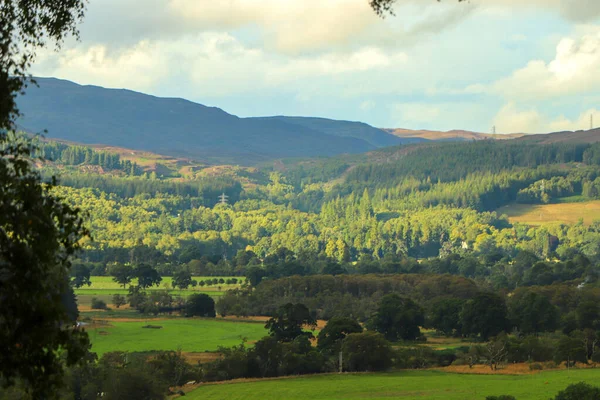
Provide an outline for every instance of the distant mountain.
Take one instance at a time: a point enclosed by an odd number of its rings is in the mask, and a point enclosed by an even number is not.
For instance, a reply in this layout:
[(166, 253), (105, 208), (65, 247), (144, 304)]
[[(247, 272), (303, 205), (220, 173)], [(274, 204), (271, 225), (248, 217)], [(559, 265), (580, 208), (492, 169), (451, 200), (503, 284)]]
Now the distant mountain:
[(383, 131), (362, 123), (298, 117), (240, 118), (215, 107), (209, 107), (182, 99), (157, 97), (122, 89), (110, 89), (94, 86), (83, 86), (68, 81), (51, 78), (36, 78), (40, 88), (30, 87), (25, 95), (18, 98), (18, 105), (24, 116), (18, 122), (19, 126), (28, 132), (37, 133), (47, 129), (47, 137), (89, 144), (101, 144), (157, 152), (163, 154), (188, 157), (207, 161), (246, 164), (282, 157), (307, 157), (366, 152), (383, 146), (399, 144), (412, 141), (399, 139)]
[(332, 135), (343, 137), (351, 137), (364, 140), (376, 147), (385, 147), (424, 141), (422, 138), (403, 138), (395, 136), (381, 129), (373, 127), (363, 122), (358, 122), (335, 120), (312, 117), (301, 117), (276, 116), (272, 117), (256, 118), (266, 120), (277, 120), (298, 125)]
[(590, 130), (572, 131), (567, 131), (544, 134), (535, 134), (527, 135), (519, 139), (520, 140), (542, 144), (563, 143), (580, 143), (584, 144), (589, 143), (595, 143), (600, 142), (600, 128)]
[(458, 141), (481, 140), (489, 139), (502, 140), (513, 139), (524, 136), (523, 134), (490, 134), (461, 130), (440, 131), (403, 129), (383, 129), (387, 132), (398, 137), (406, 139), (421, 139), (447, 141)]

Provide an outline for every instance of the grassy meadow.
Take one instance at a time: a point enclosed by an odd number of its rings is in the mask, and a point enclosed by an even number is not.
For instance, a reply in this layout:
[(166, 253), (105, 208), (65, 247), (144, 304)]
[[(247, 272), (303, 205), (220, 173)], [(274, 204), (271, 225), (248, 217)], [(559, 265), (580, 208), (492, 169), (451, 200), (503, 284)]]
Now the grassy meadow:
[[(92, 296), (105, 301), (110, 308), (112, 305), (112, 296), (116, 294), (126, 295), (128, 290), (114, 281), (111, 276), (95, 276), (91, 277), (91, 286), (84, 286), (75, 290), (78, 300), (79, 306), (89, 306), (91, 302)], [(209, 286), (202, 286), (190, 287), (184, 290), (174, 289), (172, 283), (172, 277), (163, 277), (160, 285), (148, 289), (149, 291), (156, 290), (169, 290), (173, 296), (187, 296), (194, 293), (204, 293), (213, 297), (217, 297), (223, 295), (225, 291), (239, 287), (245, 279), (244, 277), (234, 277), (239, 280), (237, 285), (218, 284)], [(233, 277), (215, 277), (197, 276), (192, 278), (199, 281), (217, 278), (226, 280)], [(137, 280), (133, 280), (131, 285), (135, 285)]]
[(409, 400), (425, 399), (432, 400), (483, 400), (486, 396), (508, 394), (515, 396), (517, 400), (548, 400), (570, 384), (582, 381), (595, 384), (600, 380), (600, 369), (583, 369), (579, 370), (544, 371), (536, 374), (518, 375), (492, 375), (460, 374), (436, 371), (403, 371), (391, 373), (355, 374), (333, 374), (244, 382), (235, 382), (203, 385), (186, 395), (186, 399), (195, 399), (264, 400), (275, 399), (298, 400), (336, 400), (366, 398), (371, 400), (398, 398)]
[[(263, 322), (251, 322), (231, 321), (215, 319), (180, 318), (162, 319), (143, 318), (131, 319), (122, 318), (113, 320), (97, 321), (86, 328), (92, 344), (92, 351), (96, 352), (99, 356), (107, 352), (114, 351), (144, 352), (146, 351), (171, 350), (175, 351), (179, 349), (184, 352), (195, 352), (216, 351), (219, 346), (229, 347), (240, 344), (243, 338), (247, 338), (249, 342), (256, 341), (267, 334)], [(143, 328), (150, 325), (156, 328)]]
[(554, 204), (535, 205), (525, 204), (513, 204), (497, 209), (498, 214), (507, 214), (511, 223), (517, 222), (532, 225), (539, 225), (547, 223), (559, 222), (569, 224), (577, 223), (582, 218), (585, 225), (589, 225), (595, 220), (600, 219), (600, 199), (593, 201), (562, 202)]

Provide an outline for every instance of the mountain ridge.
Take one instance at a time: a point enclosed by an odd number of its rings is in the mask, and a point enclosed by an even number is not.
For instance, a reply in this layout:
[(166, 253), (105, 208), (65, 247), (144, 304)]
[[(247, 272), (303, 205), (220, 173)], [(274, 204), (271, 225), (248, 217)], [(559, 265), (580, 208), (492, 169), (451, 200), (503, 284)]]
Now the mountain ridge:
[[(46, 129), (48, 138), (62, 139), (85, 144), (101, 144), (150, 151), (159, 151), (164, 154), (213, 161), (243, 164), (251, 164), (270, 159), (286, 157), (326, 156), (367, 152), (389, 144), (400, 144), (414, 142), (397, 138), (364, 123), (323, 119), (312, 119), (304, 122), (295, 117), (240, 118), (217, 107), (211, 107), (179, 98), (164, 98), (145, 94), (126, 89), (109, 89), (92, 85), (80, 85), (73, 82), (52, 78), (35, 78), (40, 87), (29, 87), (25, 96), (18, 97), (18, 105), (24, 116), (16, 122), (29, 133), (39, 133)], [(346, 131), (342, 132), (336, 125), (344, 126)]]

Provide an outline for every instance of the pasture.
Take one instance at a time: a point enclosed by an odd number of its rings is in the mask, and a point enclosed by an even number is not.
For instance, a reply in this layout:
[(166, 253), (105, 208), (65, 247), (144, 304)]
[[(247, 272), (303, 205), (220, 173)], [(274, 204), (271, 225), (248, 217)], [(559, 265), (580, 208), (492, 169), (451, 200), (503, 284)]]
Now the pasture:
[[(98, 321), (86, 328), (92, 344), (92, 351), (100, 355), (112, 351), (124, 351), (135, 352), (179, 350), (186, 352), (195, 352), (216, 351), (219, 346), (229, 347), (240, 344), (243, 338), (247, 338), (249, 342), (255, 341), (268, 334), (262, 322), (245, 322), (216, 319), (180, 318), (162, 319), (145, 318), (147, 319), (119, 319), (103, 321)], [(143, 328), (150, 325), (152, 328)]]
[(264, 400), (275, 399), (298, 400), (335, 400), (367, 398), (372, 400), (398, 398), (409, 400), (425, 399), (432, 400), (484, 400), (486, 396), (508, 394), (515, 396), (517, 400), (547, 400), (552, 398), (569, 384), (584, 381), (595, 385), (600, 379), (600, 370), (595, 369), (544, 371), (536, 374), (518, 375), (492, 375), (460, 374), (436, 371), (402, 371), (390, 373), (350, 374), (329, 374), (277, 379), (210, 384), (205, 384), (186, 395), (186, 399), (195, 399)]
[(517, 222), (529, 225), (538, 225), (559, 222), (559, 223), (572, 224), (576, 223), (582, 218), (585, 225), (589, 225), (595, 220), (600, 219), (600, 200), (593, 201), (573, 202), (565, 202), (553, 204), (534, 205), (526, 204), (513, 204), (499, 208), (495, 211), (500, 215), (503, 214), (507, 215), (511, 223)]
[[(112, 306), (112, 296), (116, 294), (127, 295), (128, 290), (114, 281), (111, 276), (94, 276), (90, 278), (92, 283), (90, 286), (84, 286), (75, 290), (78, 300), (78, 305), (89, 306), (92, 296), (105, 301), (109, 307)], [(172, 283), (172, 277), (163, 277), (160, 285), (148, 289), (149, 291), (156, 290), (169, 290), (172, 295), (186, 297), (194, 293), (204, 293), (214, 297), (222, 296), (225, 291), (239, 287), (245, 279), (244, 277), (234, 277), (238, 280), (238, 284), (219, 284), (191, 287), (184, 290), (173, 288)], [(221, 279), (226, 280), (233, 277), (215, 277), (197, 276), (192, 278), (199, 281), (206, 281), (210, 279)], [(133, 280), (131, 285), (137, 285), (136, 280)]]

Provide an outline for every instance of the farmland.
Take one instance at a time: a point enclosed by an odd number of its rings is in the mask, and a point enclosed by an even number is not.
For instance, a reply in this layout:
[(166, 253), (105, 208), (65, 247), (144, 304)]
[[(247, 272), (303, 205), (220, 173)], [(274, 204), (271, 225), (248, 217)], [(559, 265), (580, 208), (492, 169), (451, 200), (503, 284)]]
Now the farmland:
[(502, 207), (497, 210), (498, 214), (505, 214), (509, 217), (509, 221), (513, 223), (517, 222), (535, 226), (550, 223), (558, 223), (572, 224), (578, 222), (581, 218), (586, 226), (600, 217), (600, 201), (596, 200), (594, 201), (572, 202), (564, 202), (553, 204), (536, 205), (524, 204), (514, 204)]
[(390, 373), (364, 374), (330, 374), (317, 376), (244, 382), (236, 382), (203, 386), (188, 394), (185, 398), (206, 400), (227, 398), (231, 400), (276, 399), (298, 400), (309, 398), (314, 400), (325, 399), (351, 399), (358, 398), (381, 399), (400, 398), (408, 400), (417, 399), (444, 400), (483, 399), (487, 396), (509, 394), (520, 400), (546, 400), (553, 397), (568, 385), (582, 381), (593, 383), (600, 379), (600, 370), (592, 369), (565, 371), (551, 371), (525, 375), (491, 375), (459, 374), (436, 371), (405, 371)]
[[(91, 285), (82, 287), (75, 290), (78, 300), (78, 305), (88, 306), (93, 296), (104, 301), (109, 305), (112, 301), (112, 296), (116, 294), (125, 295), (129, 292), (127, 289), (115, 282), (111, 276), (93, 276), (91, 279)], [(204, 293), (214, 297), (220, 296), (227, 290), (239, 287), (241, 283), (235, 284), (220, 284), (191, 287), (187, 289), (181, 290), (173, 288), (171, 277), (163, 277), (160, 286), (151, 288), (148, 290), (169, 290), (172, 295), (186, 297), (193, 293)], [(205, 277), (197, 276), (192, 278), (198, 282), (216, 279), (230, 279), (230, 277)], [(243, 282), (245, 278), (237, 276), (238, 282)], [(135, 286), (138, 282), (134, 279), (131, 284)]]
[(260, 338), (266, 334), (264, 323), (231, 321), (208, 319), (194, 319), (174, 318), (170, 319), (140, 319), (136, 320), (120, 319), (109, 320), (102, 324), (97, 321), (87, 329), (92, 345), (92, 351), (100, 355), (110, 351), (120, 351), (139, 352), (169, 350), (180, 350), (184, 352), (196, 352), (215, 351), (220, 346), (230, 347), (241, 343), (244, 337), (251, 342)]

